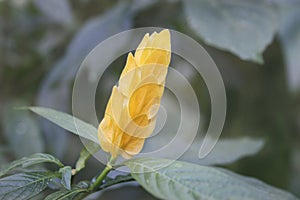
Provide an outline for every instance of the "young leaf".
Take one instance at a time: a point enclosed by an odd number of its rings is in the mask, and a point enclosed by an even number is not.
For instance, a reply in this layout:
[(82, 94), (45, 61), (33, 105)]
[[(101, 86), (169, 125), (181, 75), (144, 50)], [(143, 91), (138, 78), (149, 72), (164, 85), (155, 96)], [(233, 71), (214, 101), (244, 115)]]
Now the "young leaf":
[(97, 129), (93, 126), (83, 121), (68, 114), (51, 109), (47, 108), (39, 107), (28, 107), (25, 109), (28, 109), (45, 118), (49, 120), (59, 126), (75, 134), (92, 141), (98, 144), (99, 143), (97, 135)]
[(76, 163), (76, 172), (78, 172), (82, 170), (84, 167), (85, 169), (86, 161), (91, 157), (91, 153), (85, 148), (84, 147), (80, 153), (80, 156), (77, 162)]
[(0, 170), (0, 177), (15, 169), (16, 168), (20, 167), (25, 168), (30, 167), (30, 166), (42, 163), (53, 163), (59, 166), (59, 167), (63, 167), (64, 165), (57, 159), (51, 155), (42, 153), (37, 153), (30, 156), (22, 158), (11, 163), (4, 167)]
[(89, 143), (88, 146), (90, 147), (89, 150), (85, 148), (83, 148), (80, 154), (80, 156), (77, 162), (76, 163), (76, 172), (78, 172), (82, 170), (84, 168), (87, 161), (91, 156), (93, 154), (97, 152), (101, 149), (99, 145), (94, 143)]
[(72, 168), (69, 166), (67, 166), (62, 168), (58, 171), (61, 173), (61, 183), (67, 190), (71, 190), (71, 184), (72, 172)]
[(17, 174), (0, 179), (0, 199), (3, 200), (22, 200), (29, 199), (43, 191), (47, 186), (51, 179), (57, 177), (58, 175), (57, 173), (43, 172), (32, 172), (30, 173), (23, 173)]
[(81, 197), (87, 195), (89, 191), (88, 192), (88, 187), (89, 185), (84, 182), (80, 182), (71, 190), (62, 189), (62, 190), (56, 192), (49, 195), (44, 199), (47, 200), (66, 200), (81, 199), (78, 197)]
[(209, 199), (220, 200), (227, 199), (236, 200), (240, 199), (255, 200), (297, 200), (297, 198), (291, 194), (266, 184), (256, 179), (245, 177), (223, 169), (192, 164), (184, 162), (167, 160), (166, 159), (138, 158), (122, 163), (130, 168), (133, 178), (143, 186), (148, 192), (161, 199), (183, 200), (196, 199)]

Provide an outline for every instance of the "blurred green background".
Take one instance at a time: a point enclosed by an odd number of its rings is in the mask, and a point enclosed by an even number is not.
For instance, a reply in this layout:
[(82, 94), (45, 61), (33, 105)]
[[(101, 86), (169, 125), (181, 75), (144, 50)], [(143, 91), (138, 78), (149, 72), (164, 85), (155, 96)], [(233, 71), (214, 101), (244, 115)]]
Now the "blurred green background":
[[(100, 42), (112, 35), (131, 28), (154, 26), (173, 29), (188, 35), (198, 41), (206, 49), (217, 65), (223, 77), (227, 94), (228, 106), (226, 123), (221, 138), (224, 139), (211, 160), (202, 163), (223, 166), (241, 174), (256, 177), (270, 184), (300, 195), (300, 1), (296, 0), (183, 0), (50, 0), (0, 0), (0, 7), (0, 166), (15, 159), (37, 152), (47, 152), (55, 155), (67, 164), (74, 165), (82, 147), (81, 140), (54, 125), (30, 113), (12, 109), (17, 106), (28, 105), (44, 106), (71, 113), (71, 103), (72, 85), (77, 71), (85, 56)], [(171, 64), (186, 77), (198, 93), (201, 111), (201, 130), (206, 130), (210, 116), (210, 101), (206, 86), (201, 77), (194, 69), (174, 55)], [(99, 84), (97, 97), (99, 117), (101, 119), (112, 86), (117, 80), (126, 58), (120, 56), (105, 73)], [(117, 192), (108, 191), (91, 198), (109, 199), (121, 197), (125, 199), (155, 199), (135, 184), (117, 188)], [(88, 164), (88, 168), (80, 173), (78, 179), (91, 179), (103, 166), (93, 158)], [(187, 161), (201, 163), (196, 160), (187, 157)], [(218, 163), (215, 157), (228, 161)], [(176, 127), (171, 121), (169, 131)]]

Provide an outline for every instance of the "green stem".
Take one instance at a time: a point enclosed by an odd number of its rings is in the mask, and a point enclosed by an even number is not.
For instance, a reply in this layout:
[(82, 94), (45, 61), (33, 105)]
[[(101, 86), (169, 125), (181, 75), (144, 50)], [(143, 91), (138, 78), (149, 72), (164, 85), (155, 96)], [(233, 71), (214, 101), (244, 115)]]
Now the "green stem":
[(112, 170), (112, 165), (115, 160), (115, 158), (111, 158), (108, 162), (105, 168), (97, 178), (93, 185), (92, 185), (90, 189), (93, 191), (97, 190), (99, 188), (103, 181), (106, 177), (108, 173)]

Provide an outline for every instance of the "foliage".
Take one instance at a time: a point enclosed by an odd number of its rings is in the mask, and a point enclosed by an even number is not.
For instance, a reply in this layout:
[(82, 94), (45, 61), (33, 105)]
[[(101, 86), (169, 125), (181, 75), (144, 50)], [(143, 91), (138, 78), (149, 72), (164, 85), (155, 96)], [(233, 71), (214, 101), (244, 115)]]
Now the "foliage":
[[(165, 199), (229, 199), (282, 199), (296, 200), (297, 198), (290, 194), (268, 185), (258, 180), (241, 176), (227, 170), (213, 167), (197, 165), (184, 162), (153, 158), (143, 158), (131, 159), (115, 166), (117, 168), (122, 166), (126, 166), (130, 168), (130, 174), (126, 175), (120, 175), (113, 178), (107, 178), (99, 186), (95, 188), (95, 181), (86, 182), (81, 182), (71, 186), (72, 172), (72, 167), (63, 165), (59, 160), (50, 155), (38, 153), (13, 162), (0, 171), (2, 176), (19, 167), (23, 170), (28, 167), (42, 163), (54, 163), (61, 168), (57, 171), (48, 171), (44, 172), (34, 171), (22, 173), (17, 173), (0, 179), (0, 195), (1, 199), (5, 199), (9, 196), (14, 199), (27, 199), (39, 194), (47, 187), (54, 178), (59, 178), (61, 183), (60, 190), (48, 195), (45, 199), (79, 199), (98, 190), (102, 190), (113, 185), (134, 180), (141, 184), (146, 190), (158, 198)], [(75, 121), (84, 126), (92, 126), (80, 120), (63, 113), (43, 108), (28, 108), (54, 122), (60, 126), (69, 130), (83, 137), (89, 137), (91, 133), (84, 132), (80, 135), (73, 128)], [(77, 163), (77, 169), (78, 171), (85, 167), (84, 163), (89, 158), (87, 150), (83, 150)], [(106, 173), (112, 169), (109, 167)], [(52, 115), (54, 111), (56, 115)]]

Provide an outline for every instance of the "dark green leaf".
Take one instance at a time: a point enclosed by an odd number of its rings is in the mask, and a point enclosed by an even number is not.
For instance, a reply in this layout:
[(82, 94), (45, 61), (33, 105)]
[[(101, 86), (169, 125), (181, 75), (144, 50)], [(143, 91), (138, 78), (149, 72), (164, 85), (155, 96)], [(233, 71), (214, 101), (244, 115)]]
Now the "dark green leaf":
[(15, 169), (20, 167), (25, 168), (30, 167), (30, 166), (42, 163), (53, 163), (59, 166), (59, 167), (63, 167), (64, 165), (57, 159), (51, 155), (42, 153), (38, 153), (31, 155), (32, 156), (25, 157), (15, 161), (4, 167), (0, 170), (0, 177)]
[(76, 185), (76, 186), (71, 189), (73, 190), (68, 190), (64, 189), (51, 194), (46, 197), (45, 200), (73, 200), (83, 196), (87, 195), (89, 191), (88, 192), (88, 187), (89, 185), (85, 182), (81, 182)]
[(57, 177), (58, 175), (57, 173), (41, 172), (33, 172), (31, 173), (22, 173), (13, 175), (0, 179), (0, 199), (3, 200), (22, 200), (29, 199), (43, 191), (47, 186), (51, 179)]
[(61, 183), (66, 189), (71, 190), (71, 184), (72, 172), (72, 168), (70, 166), (66, 166), (66, 167), (60, 169), (59, 171), (61, 174)]
[(75, 134), (92, 141), (98, 144), (99, 143), (97, 135), (97, 129), (93, 126), (83, 121), (68, 114), (51, 109), (47, 108), (37, 107), (30, 107), (26, 108), (47, 119), (61, 127)]
[(226, 199), (235, 200), (245, 199), (250, 200), (296, 200), (297, 198), (291, 194), (266, 184), (256, 179), (245, 177), (223, 169), (192, 164), (184, 162), (163, 159), (141, 158), (136, 158), (123, 163), (130, 168), (133, 178), (143, 186), (148, 191), (155, 196), (161, 199), (184, 200), (194, 199), (211, 200), (222, 200)]
[(207, 44), (230, 51), (244, 60), (251, 60), (262, 64), (262, 53), (267, 46), (272, 40), (278, 27), (278, 17), (276, 9), (270, 2), (262, 1), (255, 1), (242, 0), (238, 1), (232, 0), (184, 0), (184, 11), (188, 23), (191, 27)]

